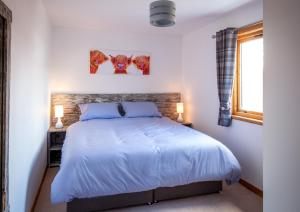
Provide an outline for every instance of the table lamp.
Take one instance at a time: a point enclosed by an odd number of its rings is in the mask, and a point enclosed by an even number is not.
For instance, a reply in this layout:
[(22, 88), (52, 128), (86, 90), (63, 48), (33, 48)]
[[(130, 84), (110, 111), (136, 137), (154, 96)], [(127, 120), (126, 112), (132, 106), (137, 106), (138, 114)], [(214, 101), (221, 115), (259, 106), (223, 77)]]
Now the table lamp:
[(183, 121), (182, 113), (184, 112), (184, 107), (182, 102), (178, 103), (177, 104), (177, 113), (179, 114), (178, 117), (177, 122), (178, 122), (182, 123)]
[(55, 128), (63, 128), (63, 123), (62, 125), (61, 117), (65, 116), (64, 115), (64, 112), (63, 105), (55, 105), (55, 117), (57, 118), (57, 122), (55, 126)]

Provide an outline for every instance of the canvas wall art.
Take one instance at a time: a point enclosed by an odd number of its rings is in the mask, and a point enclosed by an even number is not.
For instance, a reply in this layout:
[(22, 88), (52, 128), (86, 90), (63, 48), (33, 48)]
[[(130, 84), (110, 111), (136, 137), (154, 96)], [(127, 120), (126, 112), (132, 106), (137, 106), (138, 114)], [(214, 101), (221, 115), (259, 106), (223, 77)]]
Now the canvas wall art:
[(95, 50), (90, 50), (90, 74), (113, 74), (136, 75), (150, 75), (150, 54), (143, 52), (120, 51), (106, 50)]

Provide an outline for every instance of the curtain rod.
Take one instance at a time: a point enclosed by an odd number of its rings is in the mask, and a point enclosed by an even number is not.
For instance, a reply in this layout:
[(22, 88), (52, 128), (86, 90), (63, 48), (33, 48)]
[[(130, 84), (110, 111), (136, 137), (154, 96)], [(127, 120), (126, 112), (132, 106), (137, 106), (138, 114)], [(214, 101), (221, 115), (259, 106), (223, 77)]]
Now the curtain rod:
[[(237, 29), (239, 30), (249, 27), (254, 26), (258, 24), (262, 24), (263, 22), (264, 21), (260, 21), (246, 25), (243, 26)], [(215, 39), (216, 37), (215, 33), (214, 35), (211, 36), (212, 39)]]

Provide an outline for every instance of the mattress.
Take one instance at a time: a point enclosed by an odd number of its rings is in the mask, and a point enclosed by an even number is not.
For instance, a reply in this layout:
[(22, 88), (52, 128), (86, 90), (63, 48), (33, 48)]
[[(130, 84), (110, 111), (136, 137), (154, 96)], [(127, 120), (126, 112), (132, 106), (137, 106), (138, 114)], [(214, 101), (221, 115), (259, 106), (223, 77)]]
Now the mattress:
[(239, 181), (241, 171), (239, 163), (231, 151), (221, 143), (205, 134), (177, 123), (167, 118), (134, 118), (100, 119), (78, 122), (70, 126), (67, 130), (66, 137), (62, 150), (62, 160), (60, 168), (51, 185), (51, 199), (53, 203), (68, 202), (75, 198), (85, 198), (151, 190), (160, 187), (170, 187), (204, 181), (225, 180), (229, 184)]

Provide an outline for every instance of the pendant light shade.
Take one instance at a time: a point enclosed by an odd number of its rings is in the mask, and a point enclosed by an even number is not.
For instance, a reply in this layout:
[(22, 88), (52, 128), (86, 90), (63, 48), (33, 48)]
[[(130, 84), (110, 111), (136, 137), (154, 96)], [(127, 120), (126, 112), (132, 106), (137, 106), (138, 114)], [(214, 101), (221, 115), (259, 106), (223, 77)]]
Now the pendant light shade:
[(150, 21), (151, 25), (158, 27), (166, 27), (171, 26), (175, 24), (175, 15), (176, 7), (174, 2), (167, 0), (157, 0), (159, 1), (155, 1), (150, 4)]

